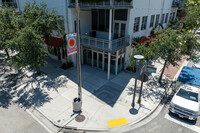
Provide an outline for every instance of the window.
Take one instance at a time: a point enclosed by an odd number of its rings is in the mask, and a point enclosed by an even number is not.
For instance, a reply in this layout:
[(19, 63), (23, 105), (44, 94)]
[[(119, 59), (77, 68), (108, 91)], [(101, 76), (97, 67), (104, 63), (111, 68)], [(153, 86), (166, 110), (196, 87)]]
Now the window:
[(165, 19), (165, 23), (169, 22), (168, 21), (168, 17), (169, 13), (167, 13)]
[(162, 14), (161, 21), (160, 23), (163, 24), (164, 22), (164, 20), (165, 14)]
[(140, 18), (141, 17), (137, 17), (135, 18), (134, 27), (134, 32), (140, 31), (139, 30)]
[(146, 28), (147, 20), (147, 16), (143, 16), (142, 21), (141, 30), (145, 30)]
[(109, 30), (109, 10), (100, 9), (100, 10), (93, 9), (92, 12), (92, 30), (94, 30), (105, 31), (105, 32)]
[(159, 20), (160, 16), (158, 13), (156, 16), (155, 26), (159, 24)]
[(115, 12), (114, 19), (117, 20), (121, 20), (126, 21), (127, 19), (127, 14), (128, 10), (126, 9), (118, 9), (120, 10), (115, 10)]
[(154, 26), (154, 23), (155, 15), (151, 15), (150, 26), (150, 28)]
[(172, 13), (170, 13), (170, 19), (169, 19), (171, 23), (172, 19)]

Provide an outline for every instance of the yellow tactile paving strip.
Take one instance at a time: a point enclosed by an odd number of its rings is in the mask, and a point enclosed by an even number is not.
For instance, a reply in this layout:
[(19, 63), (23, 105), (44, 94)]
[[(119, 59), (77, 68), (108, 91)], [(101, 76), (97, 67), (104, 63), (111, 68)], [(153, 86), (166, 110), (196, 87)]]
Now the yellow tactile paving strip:
[(107, 121), (108, 124), (110, 128), (122, 125), (128, 124), (127, 120), (124, 118), (118, 118), (120, 119), (110, 120), (112, 121)]

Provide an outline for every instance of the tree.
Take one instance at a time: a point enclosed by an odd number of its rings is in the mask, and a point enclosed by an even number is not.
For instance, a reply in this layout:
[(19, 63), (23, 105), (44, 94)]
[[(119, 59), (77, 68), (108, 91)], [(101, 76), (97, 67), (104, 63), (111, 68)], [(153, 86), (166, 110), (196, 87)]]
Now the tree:
[(49, 11), (46, 4), (43, 3), (37, 6), (35, 1), (34, 0), (33, 4), (27, 3), (24, 8), (24, 12), (18, 18), (18, 25), (19, 31), (17, 32), (17, 36), (13, 39), (12, 40), (14, 45), (14, 49), (19, 53), (12, 57), (11, 61), (15, 67), (19, 68), (23, 68), (28, 66), (31, 68), (36, 68), (37, 74), (41, 74), (40, 70), (40, 66), (46, 65), (46, 61), (47, 53), (44, 48), (44, 40), (43, 38), (47, 39), (50, 42), (52, 42), (51, 38), (51, 34), (53, 30), (57, 31), (60, 33), (61, 32), (61, 28), (59, 27), (58, 22), (62, 19), (57, 16), (56, 17), (56, 12), (55, 10)]
[(179, 29), (182, 29), (183, 28), (187, 30), (192, 30), (195, 34), (196, 30), (200, 27), (200, 1), (198, 0), (185, 0), (185, 4), (184, 7), (183, 7), (178, 10), (182, 11), (177, 14), (179, 16), (180, 22)]
[(16, 20), (17, 14), (13, 8), (4, 6), (2, 7), (0, 7), (0, 49), (4, 49), (6, 53), (8, 58), (10, 57), (8, 50), (10, 47), (9, 48), (10, 41), (16, 34), (16, 26), (17, 28)]
[(160, 84), (165, 70), (165, 69), (168, 64), (173, 64), (171, 65), (176, 66), (178, 61), (180, 61), (182, 56), (180, 53), (181, 52), (180, 47), (180, 41), (181, 39), (179, 35), (179, 31), (175, 30), (171, 29), (173, 28), (170, 28), (163, 30), (158, 34), (154, 40), (154, 45), (157, 45), (158, 47), (158, 52), (161, 59), (164, 60), (164, 65), (158, 81)]

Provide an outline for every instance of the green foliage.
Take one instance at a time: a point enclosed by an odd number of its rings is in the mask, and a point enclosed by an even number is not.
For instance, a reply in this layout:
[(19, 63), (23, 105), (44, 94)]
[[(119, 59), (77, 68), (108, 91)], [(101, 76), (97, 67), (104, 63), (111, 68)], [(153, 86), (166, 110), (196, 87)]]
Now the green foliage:
[(200, 6), (200, 1), (198, 0), (185, 0), (185, 6), (187, 7), (191, 7)]
[(53, 30), (58, 31), (60, 34), (62, 30), (57, 23), (63, 18), (59, 18), (54, 10), (50, 11), (47, 9), (47, 5), (43, 3), (37, 6), (35, 1), (33, 4), (27, 3), (24, 8), (24, 12), (17, 18), (18, 26), (17, 28), (19, 29), (15, 37), (11, 40), (13, 45), (12, 46), (17, 52), (17, 54), (11, 58), (11, 62), (10, 63), (14, 66), (19, 69), (22, 68), (29, 66), (29, 68), (36, 68), (38, 74), (40, 74), (40, 72), (39, 67), (45, 65), (46, 63), (46, 58), (48, 54), (44, 48), (43, 43), (44, 45), (44, 39), (41, 37), (43, 36), (50, 42), (52, 42), (50, 38)]
[(139, 55), (137, 54), (145, 56), (144, 57), (144, 58), (143, 62), (142, 60), (141, 63), (144, 63), (144, 60), (146, 60), (148, 62), (152, 61), (155, 57), (156, 59), (158, 55), (158, 47), (152, 43), (149, 44), (149, 42), (147, 47), (147, 42), (143, 42), (145, 43), (137, 43), (132, 50), (132, 54), (130, 55), (132, 55), (131, 59), (130, 66), (135, 66), (136, 62), (136, 60), (132, 57), (135, 55)]
[(37, 34), (32, 27), (25, 27), (18, 35), (18, 37), (13, 39), (14, 42), (17, 42), (15, 43), (17, 46), (19, 42), (20, 44), (20, 46), (19, 47), (15, 47), (16, 50), (20, 52), (18, 53), (13, 57), (11, 59), (14, 64), (13, 64), (15, 67), (19, 69), (27, 66), (31, 66), (30, 67), (32, 70), (35, 66), (36, 67), (42, 66), (46, 64), (46, 58), (48, 55), (47, 51), (46, 51), (42, 45), (43, 44), (43, 40), (41, 37), (41, 35)]
[(171, 29), (173, 28), (167, 28), (169, 29), (162, 30), (153, 40), (154, 46), (155, 44), (158, 48), (158, 51), (160, 58), (164, 60), (165, 61), (166, 61), (175, 66), (177, 65), (177, 60), (178, 62), (181, 58), (183, 56), (179, 53), (181, 52), (180, 48), (181, 44), (180, 46), (181, 37), (179, 35), (179, 31), (175, 30)]
[(186, 15), (184, 20), (185, 28), (188, 30), (192, 30), (196, 31), (200, 26), (200, 6), (191, 6), (193, 7), (188, 7), (186, 10)]
[(140, 40), (146, 37), (144, 36), (139, 37), (133, 38), (132, 43), (134, 46), (135, 46), (140, 43)]
[(10, 46), (9, 47), (10, 41), (16, 34), (16, 26), (17, 28), (16, 18), (17, 14), (13, 8), (7, 7), (0, 7), (0, 49), (4, 49), (7, 50)]
[(150, 33), (152, 35), (154, 35), (157, 29), (157, 28), (161, 27), (162, 31), (164, 28), (162, 24), (157, 24), (159, 25), (155, 25), (155, 27), (153, 27)]
[(188, 60), (192, 60), (194, 61), (198, 59), (199, 57), (198, 53), (200, 50), (200, 43), (196, 40), (199, 40), (200, 38), (199, 36), (194, 35), (194, 33), (184, 30), (183, 29), (181, 36), (181, 54), (184, 55), (188, 55), (188, 59), (187, 57)]

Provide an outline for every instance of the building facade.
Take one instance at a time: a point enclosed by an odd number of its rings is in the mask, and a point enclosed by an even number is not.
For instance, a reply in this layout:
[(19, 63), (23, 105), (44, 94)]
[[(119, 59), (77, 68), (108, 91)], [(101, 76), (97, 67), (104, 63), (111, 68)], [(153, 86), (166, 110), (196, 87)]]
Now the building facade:
[[(158, 24), (162, 24), (165, 29), (170, 21), (175, 21), (177, 10), (179, 6), (174, 3), (174, 0), (112, 0), (104, 0), (101, 2), (96, 3), (94, 2), (90, 2), (80, 3), (80, 31), (81, 37), (80, 41), (81, 45), (81, 50), (82, 64), (86, 64), (100, 69), (107, 72), (108, 74), (107, 78), (110, 79), (110, 73), (117, 74), (121, 71), (125, 69), (129, 65), (129, 61), (131, 50), (131, 43), (133, 38), (143, 36), (149, 36), (151, 31), (154, 26)], [(35, 0), (38, 4), (43, 2), (47, 3), (48, 8), (57, 10), (57, 15), (64, 17), (65, 21), (60, 23), (64, 25), (66, 34), (71, 33), (75, 33), (77, 29), (76, 28), (76, 12), (74, 0)], [(47, 45), (51, 57), (57, 59), (58, 55), (60, 58), (59, 59), (64, 61), (64, 57), (62, 55), (63, 50), (58, 48), (53, 48)], [(24, 6), (27, 1), (25, 0), (16, 0), (17, 7), (21, 13)], [(76, 55), (69, 56), (70, 61), (76, 65)]]

